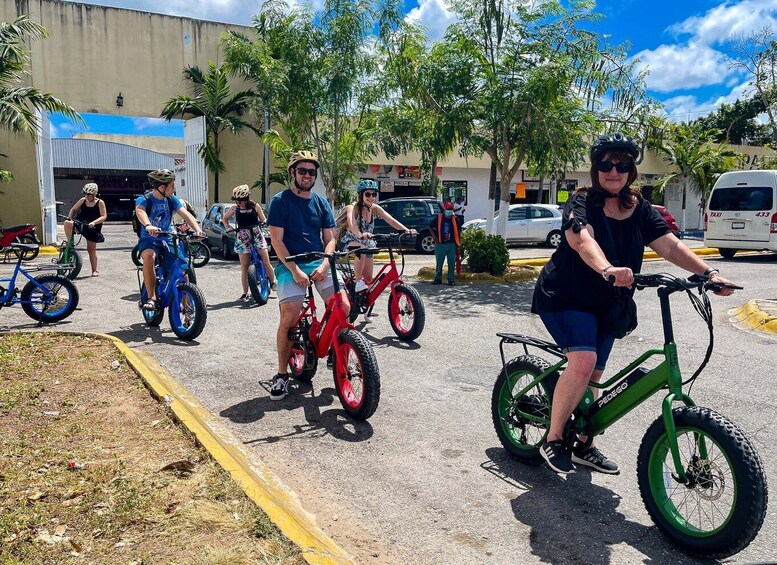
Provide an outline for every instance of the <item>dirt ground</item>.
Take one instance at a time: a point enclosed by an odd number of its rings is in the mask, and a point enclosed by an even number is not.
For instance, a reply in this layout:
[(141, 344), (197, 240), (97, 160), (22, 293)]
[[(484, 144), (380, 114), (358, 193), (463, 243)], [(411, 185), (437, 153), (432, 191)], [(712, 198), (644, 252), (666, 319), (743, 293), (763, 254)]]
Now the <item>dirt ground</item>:
[(286, 539), (260, 510), (179, 424), (172, 421), (164, 405), (156, 401), (110, 342), (86, 337), (14, 332), (0, 334), (0, 553), (0, 563), (125, 563), (129, 564), (168, 563), (195, 564), (304, 563), (298, 548)]

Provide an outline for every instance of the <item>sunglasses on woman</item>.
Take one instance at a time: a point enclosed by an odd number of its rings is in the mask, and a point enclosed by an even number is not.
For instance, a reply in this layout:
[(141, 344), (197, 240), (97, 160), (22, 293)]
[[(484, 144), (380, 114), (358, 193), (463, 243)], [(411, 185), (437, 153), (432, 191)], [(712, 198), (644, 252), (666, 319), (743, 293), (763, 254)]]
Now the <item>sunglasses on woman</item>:
[(601, 172), (610, 172), (614, 167), (618, 173), (627, 173), (631, 172), (633, 168), (633, 164), (629, 162), (623, 162), (613, 163), (609, 161), (596, 161), (596, 169)]
[(367, 198), (375, 198), (377, 195), (377, 193), (375, 192), (364, 192), (364, 196)]

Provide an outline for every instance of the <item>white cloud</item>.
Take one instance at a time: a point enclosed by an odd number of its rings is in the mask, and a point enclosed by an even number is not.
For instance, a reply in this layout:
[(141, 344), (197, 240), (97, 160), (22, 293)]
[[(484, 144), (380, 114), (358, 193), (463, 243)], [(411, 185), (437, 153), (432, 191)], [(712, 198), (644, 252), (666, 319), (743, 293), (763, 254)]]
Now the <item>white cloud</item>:
[[(133, 128), (137, 131), (141, 131), (146, 130), (152, 128), (160, 127), (169, 126), (169, 123), (165, 120), (161, 118), (133, 117), (132, 120), (132, 124)], [(176, 119), (175, 122), (179, 122)]]
[(726, 42), (738, 37), (768, 26), (777, 27), (777, 0), (745, 0), (741, 2), (725, 2), (711, 9), (702, 16), (692, 17), (670, 27), (668, 31), (680, 34), (689, 34), (693, 36), (694, 40), (707, 45)]
[(419, 24), (425, 28), (427, 37), (432, 41), (439, 41), (443, 36), (449, 25), (456, 21), (456, 15), (450, 11), (445, 0), (419, 0), (418, 6), (409, 11), (406, 17), (407, 20)]
[(708, 85), (725, 83), (734, 72), (726, 68), (725, 55), (721, 52), (699, 43), (690, 43), (686, 45), (662, 45), (652, 50), (643, 50), (634, 56), (640, 60), (637, 66), (640, 70), (647, 67), (651, 73), (647, 79), (648, 88), (658, 92), (669, 92), (680, 89), (695, 88)]
[(689, 121), (710, 113), (714, 111), (724, 103), (729, 104), (734, 102), (738, 99), (744, 99), (750, 96), (750, 85), (746, 82), (737, 84), (728, 94), (722, 96), (711, 98), (700, 103), (696, 95), (685, 95), (672, 97), (664, 101), (664, 109), (673, 121)]
[(260, 0), (247, 1), (243, 0), (166, 0), (162, 2), (155, 0), (91, 0), (90, 3), (106, 6), (163, 14), (172, 15), (219, 22), (233, 23), (241, 25), (251, 25), (251, 17), (259, 11), (261, 4)]

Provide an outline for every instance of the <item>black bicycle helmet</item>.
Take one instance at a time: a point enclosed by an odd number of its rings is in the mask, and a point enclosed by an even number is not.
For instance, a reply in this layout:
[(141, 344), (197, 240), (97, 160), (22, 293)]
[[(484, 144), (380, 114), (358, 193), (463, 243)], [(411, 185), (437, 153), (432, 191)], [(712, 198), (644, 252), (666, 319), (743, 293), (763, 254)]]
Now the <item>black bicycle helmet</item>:
[(602, 154), (608, 151), (620, 151), (628, 153), (636, 160), (640, 157), (640, 148), (636, 141), (632, 138), (619, 132), (616, 132), (608, 135), (602, 135), (597, 138), (590, 148), (590, 158), (592, 162), (596, 161)]

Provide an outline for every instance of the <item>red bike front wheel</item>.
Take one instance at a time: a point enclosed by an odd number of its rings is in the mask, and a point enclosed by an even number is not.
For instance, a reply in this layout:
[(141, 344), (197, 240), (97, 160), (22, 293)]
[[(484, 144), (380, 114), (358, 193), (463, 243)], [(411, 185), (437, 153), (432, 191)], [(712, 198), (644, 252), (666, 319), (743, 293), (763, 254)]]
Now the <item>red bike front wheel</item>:
[(338, 337), (337, 354), (333, 368), (335, 387), (344, 409), (353, 418), (359, 420), (365, 420), (374, 414), (378, 405), (380, 394), (380, 376), (377, 360), (370, 344), (364, 336), (355, 330), (346, 330)]
[(401, 341), (412, 341), (418, 338), (424, 329), (425, 321), (425, 308), (420, 295), (413, 287), (402, 284), (396, 284), (389, 297), (388, 306), (389, 320), (392, 328)]

